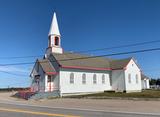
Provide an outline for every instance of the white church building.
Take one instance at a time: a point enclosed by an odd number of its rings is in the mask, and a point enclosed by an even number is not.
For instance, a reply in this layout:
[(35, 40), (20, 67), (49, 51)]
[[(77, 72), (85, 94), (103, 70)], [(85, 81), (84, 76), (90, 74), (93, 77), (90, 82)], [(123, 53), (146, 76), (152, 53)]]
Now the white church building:
[(37, 59), (34, 66), (30, 76), (32, 81), (31, 86), (31, 90), (35, 92), (51, 92), (58, 91), (60, 96), (68, 95), (81, 94), (101, 92), (113, 90), (117, 92), (141, 92), (142, 88), (141, 71), (135, 60), (133, 58), (119, 59), (111, 59), (103, 57), (97, 57), (89, 56), (81, 54), (68, 52), (63, 51), (61, 44), (61, 40), (62, 41), (57, 21), (56, 14), (54, 13), (50, 29), (48, 36), (48, 47), (45, 54), (43, 59)]

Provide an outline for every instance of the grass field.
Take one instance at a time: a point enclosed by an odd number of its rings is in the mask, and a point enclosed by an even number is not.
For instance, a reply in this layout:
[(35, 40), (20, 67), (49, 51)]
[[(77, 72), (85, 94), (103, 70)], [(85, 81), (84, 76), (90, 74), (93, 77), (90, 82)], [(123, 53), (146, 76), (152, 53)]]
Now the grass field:
[(70, 96), (68, 97), (75, 98), (104, 98), (102, 99), (107, 98), (115, 97), (124, 98), (160, 98), (160, 90), (144, 90), (141, 92), (130, 93), (126, 93), (116, 92), (118, 93), (112, 92), (108, 92), (100, 93), (90, 94), (82, 95)]

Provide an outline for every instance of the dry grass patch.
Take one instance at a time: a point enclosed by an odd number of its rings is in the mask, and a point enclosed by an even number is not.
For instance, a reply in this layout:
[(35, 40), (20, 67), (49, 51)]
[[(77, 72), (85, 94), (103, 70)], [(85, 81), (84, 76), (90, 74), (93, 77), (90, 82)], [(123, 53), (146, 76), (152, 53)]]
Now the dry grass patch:
[(80, 95), (72, 96), (68, 96), (66, 97), (75, 98), (109, 98), (113, 97), (126, 98), (160, 98), (160, 90), (144, 90), (141, 92), (126, 93), (117, 92), (119, 93), (111, 92), (98, 93), (92, 94)]

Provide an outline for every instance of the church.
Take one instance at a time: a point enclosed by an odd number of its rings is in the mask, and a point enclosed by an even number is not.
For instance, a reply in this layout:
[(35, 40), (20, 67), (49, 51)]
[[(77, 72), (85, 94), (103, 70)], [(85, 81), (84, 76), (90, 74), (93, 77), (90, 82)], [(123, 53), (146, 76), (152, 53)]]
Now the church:
[(60, 33), (57, 20), (56, 13), (54, 13), (50, 29), (48, 36), (48, 47), (45, 54), (43, 59), (37, 59), (33, 68), (30, 75), (31, 77), (31, 90), (34, 92), (58, 92), (59, 96), (71, 95), (84, 94), (102, 92), (106, 91), (125, 92), (129, 93), (130, 92), (141, 92), (142, 86), (141, 71), (137, 63), (134, 58), (117, 59), (113, 59), (102, 57), (96, 57), (77, 53), (69, 52), (65, 52), (62, 47), (61, 43), (63, 40)]

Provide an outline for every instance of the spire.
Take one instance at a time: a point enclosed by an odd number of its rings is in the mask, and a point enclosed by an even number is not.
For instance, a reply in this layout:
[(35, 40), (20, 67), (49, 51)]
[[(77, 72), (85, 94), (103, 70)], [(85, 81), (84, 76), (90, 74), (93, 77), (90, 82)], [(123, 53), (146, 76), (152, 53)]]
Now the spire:
[(54, 13), (51, 25), (50, 30), (48, 36), (53, 35), (59, 35), (60, 37), (59, 27), (58, 26), (57, 19), (55, 11)]

